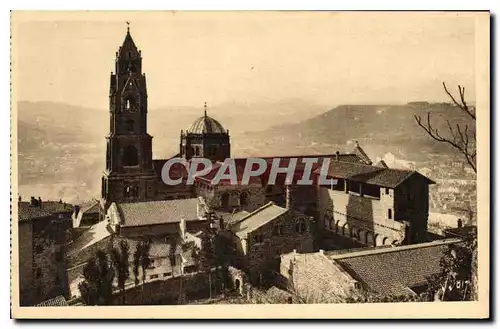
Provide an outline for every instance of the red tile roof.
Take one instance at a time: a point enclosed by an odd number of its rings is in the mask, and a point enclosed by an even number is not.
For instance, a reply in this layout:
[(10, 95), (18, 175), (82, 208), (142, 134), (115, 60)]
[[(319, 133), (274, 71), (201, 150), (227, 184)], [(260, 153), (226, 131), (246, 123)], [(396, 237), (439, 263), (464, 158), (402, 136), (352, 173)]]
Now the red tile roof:
[(408, 293), (408, 289), (417, 286), (428, 283), (426, 279), (440, 271), (440, 260), (450, 244), (458, 242), (455, 240), (437, 243), (426, 243), (417, 245), (387, 248), (370, 251), (365, 254), (363, 252), (334, 256), (330, 256), (339, 264), (352, 276), (359, 281), (364, 283), (371, 289), (382, 294), (404, 294)]

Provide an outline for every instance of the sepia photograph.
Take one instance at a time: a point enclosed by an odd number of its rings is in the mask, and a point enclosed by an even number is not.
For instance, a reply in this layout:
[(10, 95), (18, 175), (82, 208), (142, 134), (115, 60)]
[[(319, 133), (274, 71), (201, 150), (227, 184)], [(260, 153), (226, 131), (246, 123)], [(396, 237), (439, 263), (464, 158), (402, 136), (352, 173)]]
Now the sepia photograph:
[(11, 11), (11, 313), (13, 318), (489, 318), (490, 172), (490, 12), (208, 11)]

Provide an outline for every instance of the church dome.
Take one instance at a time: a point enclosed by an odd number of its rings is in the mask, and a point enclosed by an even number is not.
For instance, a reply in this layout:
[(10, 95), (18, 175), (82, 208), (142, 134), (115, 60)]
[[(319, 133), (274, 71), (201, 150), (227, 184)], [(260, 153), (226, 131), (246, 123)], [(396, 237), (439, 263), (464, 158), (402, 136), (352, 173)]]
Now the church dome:
[(194, 134), (227, 134), (227, 132), (224, 128), (218, 121), (211, 117), (207, 115), (206, 108), (206, 102), (205, 105), (205, 112), (204, 116), (200, 117), (194, 121), (192, 125), (187, 129), (187, 133)]
[(187, 129), (187, 133), (198, 134), (226, 134), (226, 131), (222, 125), (216, 120), (208, 116), (203, 116), (194, 121), (194, 123)]

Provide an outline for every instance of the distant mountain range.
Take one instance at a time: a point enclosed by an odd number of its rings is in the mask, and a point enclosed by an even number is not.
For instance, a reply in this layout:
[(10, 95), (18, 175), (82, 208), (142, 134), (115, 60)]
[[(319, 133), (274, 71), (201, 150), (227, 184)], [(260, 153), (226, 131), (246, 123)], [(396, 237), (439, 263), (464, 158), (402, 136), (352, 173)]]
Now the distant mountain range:
[[(426, 158), (428, 153), (455, 154), (449, 147), (435, 142), (425, 134), (415, 122), (413, 114), (425, 116), (430, 110), (443, 133), (446, 127), (444, 117), (458, 123), (466, 119), (458, 110), (447, 104), (412, 103), (405, 105), (341, 105), (324, 113), (325, 107), (300, 100), (287, 100), (279, 103), (273, 102), (254, 105), (246, 104), (224, 104), (213, 109), (209, 107), (208, 114), (221, 122), (231, 135), (232, 152), (233, 156), (298, 154), (342, 151), (349, 148), (354, 140), (358, 140), (370, 157), (375, 158), (391, 151), (395, 156), (413, 161)], [(91, 109), (66, 104), (47, 102), (18, 102), (18, 139), (19, 181), (21, 196), (40, 195), (46, 198), (57, 199), (62, 198), (70, 202), (82, 201), (95, 197), (99, 190), (100, 177), (104, 164), (105, 144), (104, 137), (109, 131), (109, 111), (102, 109)], [(203, 107), (169, 107), (158, 109), (150, 109), (148, 115), (148, 131), (153, 137), (153, 153), (155, 158), (163, 158), (176, 154), (178, 147), (180, 130), (185, 129), (198, 117), (203, 114)]]
[(305, 152), (323, 152), (333, 153), (337, 150), (341, 152), (351, 148), (354, 141), (358, 141), (371, 158), (381, 157), (389, 152), (412, 161), (421, 161), (427, 159), (429, 153), (454, 156), (455, 152), (449, 145), (437, 142), (430, 138), (416, 122), (413, 115), (422, 116), (426, 121), (427, 113), (431, 112), (431, 120), (442, 134), (446, 135), (448, 131), (447, 120), (453, 125), (466, 122), (471, 126), (471, 132), (475, 130), (475, 126), (466, 115), (450, 104), (441, 103), (414, 102), (403, 105), (342, 105), (307, 120), (293, 124), (286, 124), (277, 126), (258, 133), (247, 134), (248, 138), (255, 136), (260, 140), (265, 142), (270, 153), (285, 149), (297, 148)]

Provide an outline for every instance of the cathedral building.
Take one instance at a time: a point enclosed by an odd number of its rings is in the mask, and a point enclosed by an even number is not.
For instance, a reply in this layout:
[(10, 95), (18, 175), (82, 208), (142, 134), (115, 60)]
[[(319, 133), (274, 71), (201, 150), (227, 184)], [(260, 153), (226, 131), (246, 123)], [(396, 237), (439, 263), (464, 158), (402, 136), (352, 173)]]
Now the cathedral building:
[[(201, 199), (208, 208), (230, 215), (242, 211), (252, 213), (270, 202), (282, 208), (286, 202), (285, 174), (278, 176), (274, 185), (268, 185), (269, 169), (274, 157), (264, 158), (268, 164), (268, 170), (258, 177), (254, 177), (248, 185), (237, 184), (233, 185), (223, 181), (216, 185), (211, 184), (212, 178), (225, 159), (232, 157), (229, 131), (218, 121), (208, 115), (206, 103), (204, 115), (195, 120), (191, 126), (180, 132), (179, 152), (172, 157), (181, 157), (189, 161), (194, 158), (209, 158), (213, 163), (213, 171), (203, 176), (197, 176), (194, 185), (182, 184), (171, 186), (162, 181), (162, 168), (168, 159), (153, 159), (152, 148), (152, 138), (147, 131), (147, 98), (146, 77), (142, 70), (142, 57), (128, 29), (122, 45), (116, 53), (115, 71), (110, 75), (110, 131), (106, 139), (106, 167), (102, 177), (101, 208), (101, 220), (113, 217), (117, 232), (128, 232), (132, 235), (151, 230), (143, 226), (155, 225), (157, 232), (170, 230), (180, 218), (162, 213), (174, 211), (179, 214), (186, 213), (184, 220), (190, 225), (199, 229), (198, 220), (206, 220), (203, 212), (179, 209), (183, 207), (195, 207)], [(425, 241), (428, 212), (428, 186), (432, 181), (413, 171), (404, 171), (388, 168), (385, 163), (374, 164), (357, 142), (352, 152), (317, 155), (280, 156), (280, 167), (286, 167), (293, 157), (298, 159), (293, 184), (294, 211), (315, 219), (318, 233), (317, 239), (329, 240), (334, 245), (341, 240), (349, 244), (369, 246), (391, 244), (407, 244)], [(320, 160), (313, 168), (313, 172), (317, 172), (324, 158), (331, 160), (328, 176), (341, 182), (336, 186), (321, 186), (317, 183), (310, 186), (296, 186), (294, 182), (301, 178), (305, 169), (302, 159), (313, 157)], [(178, 163), (170, 168), (170, 178), (187, 180), (187, 169)], [(234, 158), (239, 182), (248, 158)], [(186, 202), (172, 202), (186, 198)]]

